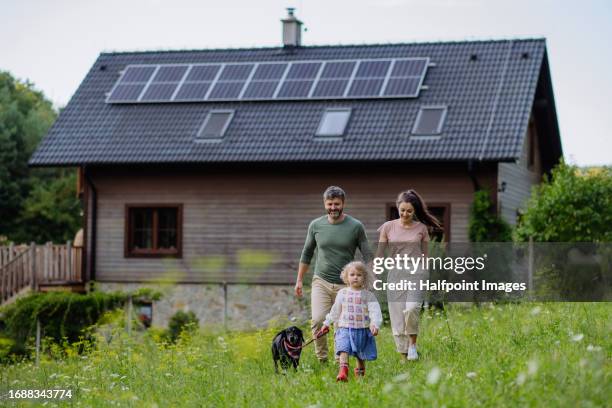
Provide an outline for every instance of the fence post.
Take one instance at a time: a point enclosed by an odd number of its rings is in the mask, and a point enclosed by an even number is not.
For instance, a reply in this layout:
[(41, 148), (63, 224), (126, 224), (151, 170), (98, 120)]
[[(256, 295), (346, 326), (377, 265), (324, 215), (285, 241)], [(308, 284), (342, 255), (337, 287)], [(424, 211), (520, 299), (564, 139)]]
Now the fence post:
[(224, 306), (223, 321), (224, 329), (228, 330), (227, 329), (228, 311), (228, 299), (227, 286), (227, 282), (224, 281), (223, 284)]
[(531, 291), (533, 290), (533, 280), (534, 258), (534, 242), (532, 237), (530, 237), (529, 240), (528, 261), (528, 290)]
[(38, 290), (37, 275), (37, 250), (35, 241), (30, 243), (31, 261), (31, 288), (34, 292)]
[(133, 304), (132, 300), (132, 296), (131, 293), (128, 297), (128, 304), (126, 328), (128, 335), (131, 336), (132, 315), (132, 308)]
[(37, 318), (36, 333), (36, 366), (39, 366), (40, 358), (40, 349), (41, 333), (40, 320), (41, 319)]
[(72, 248), (72, 243), (69, 239), (66, 243), (66, 249), (67, 247), (66, 256), (66, 264), (68, 281), (73, 281), (73, 275)]

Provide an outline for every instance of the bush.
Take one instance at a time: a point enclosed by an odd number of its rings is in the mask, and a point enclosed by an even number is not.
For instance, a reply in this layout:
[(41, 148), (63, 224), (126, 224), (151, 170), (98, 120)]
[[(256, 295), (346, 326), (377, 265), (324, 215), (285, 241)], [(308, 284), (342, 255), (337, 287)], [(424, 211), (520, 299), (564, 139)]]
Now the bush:
[(608, 167), (587, 169), (580, 169), (561, 162), (557, 167), (553, 169), (551, 178), (546, 178), (542, 184), (535, 189), (524, 214), (516, 230), (516, 240), (527, 241), (531, 236), (535, 242), (608, 242), (612, 241), (612, 179), (612, 168)]
[(183, 331), (189, 331), (193, 330), (198, 327), (199, 321), (194, 312), (190, 311), (186, 312), (182, 311), (177, 311), (171, 318), (169, 322), (168, 331), (168, 336), (171, 342), (175, 342), (180, 336)]
[(497, 215), (492, 201), (490, 197), (490, 193), (486, 190), (475, 191), (473, 203), (471, 207), (469, 223), (469, 238), (471, 242), (504, 242), (511, 241), (512, 237), (512, 231), (510, 225)]
[(161, 294), (150, 289), (143, 288), (131, 293), (113, 292), (92, 292), (85, 294), (66, 292), (32, 293), (16, 300), (16, 302), (6, 306), (2, 310), (3, 334), (14, 342), (11, 352), (18, 354), (25, 354), (28, 342), (36, 333), (36, 322), (40, 319), (41, 327), (41, 336), (46, 337), (58, 344), (79, 342), (85, 334), (84, 330), (97, 323), (105, 313), (123, 307), (129, 296), (136, 302), (143, 300), (158, 300)]
[(3, 308), (6, 335), (15, 342), (12, 352), (19, 354), (25, 354), (27, 339), (36, 335), (36, 321), (40, 319), (42, 336), (51, 338), (58, 343), (65, 339), (70, 342), (78, 341), (83, 329), (94, 324), (105, 311), (122, 307), (128, 295), (121, 293), (113, 293), (95, 292), (87, 294), (80, 294), (68, 292), (52, 292), (48, 293), (32, 293)]

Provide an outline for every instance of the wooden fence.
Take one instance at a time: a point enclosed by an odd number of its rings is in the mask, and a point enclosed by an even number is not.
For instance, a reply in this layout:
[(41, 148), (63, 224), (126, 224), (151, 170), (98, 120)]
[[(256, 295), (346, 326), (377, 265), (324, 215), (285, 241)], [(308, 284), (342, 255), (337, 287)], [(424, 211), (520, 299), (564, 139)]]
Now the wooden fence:
[(0, 247), (0, 303), (4, 302), (25, 288), (29, 287), (33, 290), (38, 290), (39, 285), (54, 283), (73, 283), (82, 281), (81, 265), (82, 253), (82, 248), (72, 246), (72, 242), (68, 241), (65, 245), (56, 245), (49, 243), (42, 245), (31, 244), (14, 246), (14, 245)]

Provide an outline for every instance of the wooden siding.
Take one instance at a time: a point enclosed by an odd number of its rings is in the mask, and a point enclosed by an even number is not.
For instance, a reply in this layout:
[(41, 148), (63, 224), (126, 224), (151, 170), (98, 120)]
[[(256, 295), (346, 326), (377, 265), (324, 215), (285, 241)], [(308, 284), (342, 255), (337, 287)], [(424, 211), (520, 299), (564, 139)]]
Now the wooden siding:
[[(535, 123), (531, 119), (525, 139), (521, 156), (519, 160), (514, 163), (499, 163), (499, 168), (498, 172), (499, 176), (498, 184), (500, 187), (502, 182), (506, 182), (505, 192), (498, 191), (498, 211), (502, 218), (512, 225), (516, 225), (517, 219), (517, 213), (519, 209), (524, 209), (531, 194), (532, 187), (540, 182), (543, 173), (542, 170), (541, 157)], [(529, 156), (530, 146), (533, 146), (534, 150), (533, 154), (534, 160), (532, 167), (529, 164)]]
[[(175, 282), (231, 282), (290, 283), (294, 281), (298, 262), (309, 221), (324, 214), (321, 194), (329, 184), (340, 185), (347, 193), (346, 212), (364, 222), (371, 243), (377, 241), (376, 229), (386, 220), (386, 204), (394, 201), (400, 191), (413, 187), (429, 202), (450, 203), (451, 235), (454, 242), (467, 241), (468, 214), (473, 195), (473, 186), (464, 164), (449, 168), (429, 165), (363, 172), (357, 169), (348, 171), (340, 163), (325, 170), (293, 170), (285, 166), (280, 170), (253, 170), (227, 171), (171, 169), (142, 170), (94, 169), (93, 178), (98, 194), (96, 281), (133, 282), (164, 279)], [(154, 259), (128, 258), (124, 257), (125, 211), (126, 203), (183, 203), (183, 253), (180, 259)], [(484, 185), (495, 186), (496, 174), (491, 170), (482, 173), (479, 181)], [(88, 242), (91, 242), (91, 226), (89, 222)], [(263, 268), (257, 266), (272, 263)]]

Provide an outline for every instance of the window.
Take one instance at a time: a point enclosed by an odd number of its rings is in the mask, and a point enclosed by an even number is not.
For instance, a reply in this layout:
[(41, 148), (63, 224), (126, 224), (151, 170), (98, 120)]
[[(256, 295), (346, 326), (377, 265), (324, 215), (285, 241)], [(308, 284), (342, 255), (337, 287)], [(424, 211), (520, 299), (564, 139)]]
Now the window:
[(152, 321), (152, 317), (153, 311), (152, 302), (144, 301), (135, 304), (138, 321), (139, 320), (145, 328), (151, 327)]
[[(429, 231), (431, 240), (441, 242), (450, 242), (450, 204), (446, 203), (429, 203), (427, 206), (430, 213), (440, 222), (443, 231), (437, 231), (435, 232)], [(399, 214), (395, 203), (387, 203), (387, 212), (386, 216), (388, 221), (390, 220), (399, 219)]]
[(351, 109), (347, 108), (329, 108), (324, 112), (316, 134), (316, 136), (327, 136), (325, 137), (334, 136), (339, 137), (343, 136), (351, 114)]
[(447, 112), (447, 106), (422, 106), (419, 111), (412, 132), (413, 135), (429, 136), (442, 134), (442, 129)]
[(202, 126), (197, 135), (198, 140), (218, 140), (223, 137), (234, 115), (234, 110), (211, 110), (208, 114)]
[(126, 222), (125, 257), (132, 257), (163, 256), (181, 257), (182, 251), (181, 245), (182, 237), (182, 205), (178, 204), (169, 205), (165, 204), (152, 206), (126, 205)]

